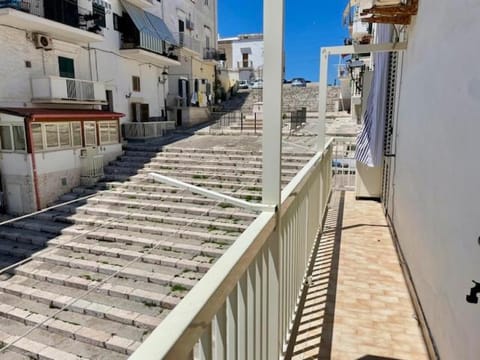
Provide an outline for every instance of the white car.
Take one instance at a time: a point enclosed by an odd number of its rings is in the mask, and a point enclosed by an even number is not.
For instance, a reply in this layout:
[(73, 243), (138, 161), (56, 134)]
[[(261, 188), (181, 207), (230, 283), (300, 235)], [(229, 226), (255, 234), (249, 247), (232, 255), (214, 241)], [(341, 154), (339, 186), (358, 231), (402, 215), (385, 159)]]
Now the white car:
[(239, 89), (247, 89), (249, 88), (249, 84), (247, 80), (242, 80), (240, 81), (239, 82), (239, 86), (238, 84)]
[(254, 81), (251, 86), (251, 89), (263, 89), (263, 81), (262, 79), (258, 79)]

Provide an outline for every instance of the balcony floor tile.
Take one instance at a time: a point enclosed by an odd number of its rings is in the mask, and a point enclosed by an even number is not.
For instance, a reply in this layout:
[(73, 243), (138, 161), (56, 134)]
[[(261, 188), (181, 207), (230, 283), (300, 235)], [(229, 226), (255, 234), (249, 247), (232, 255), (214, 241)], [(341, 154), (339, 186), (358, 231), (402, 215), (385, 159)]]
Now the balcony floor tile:
[(380, 203), (356, 200), (353, 192), (335, 191), (332, 197), (323, 233), (316, 254), (314, 268), (312, 274), (312, 283), (307, 292), (294, 342), (293, 359), (424, 359), (428, 359), (425, 345), (401, 269), (392, 238)]

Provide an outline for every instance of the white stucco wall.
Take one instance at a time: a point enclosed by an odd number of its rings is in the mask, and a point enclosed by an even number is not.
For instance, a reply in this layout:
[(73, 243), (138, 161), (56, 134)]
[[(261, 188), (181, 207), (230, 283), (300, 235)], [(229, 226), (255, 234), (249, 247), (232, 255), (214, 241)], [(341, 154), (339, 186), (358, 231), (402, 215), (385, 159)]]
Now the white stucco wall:
[[(131, 120), (131, 102), (149, 103), (150, 116), (155, 117), (161, 115), (161, 111), (164, 107), (164, 97), (163, 86), (158, 80), (165, 68), (122, 57), (119, 51), (121, 34), (113, 29), (113, 12), (121, 16), (124, 11), (119, 0), (111, 0), (112, 10), (106, 13), (106, 27), (104, 31), (104, 41), (90, 44), (90, 51), (87, 45), (79, 45), (53, 40), (53, 50), (36, 49), (32, 41), (27, 38), (27, 32), (20, 30), (2, 27), (0, 34), (0, 42), (2, 46), (2, 55), (0, 59), (0, 106), (40, 106), (31, 103), (32, 96), (30, 78), (54, 75), (59, 76), (58, 61), (58, 56), (64, 56), (74, 59), (75, 73), (76, 78), (83, 80), (101, 81), (105, 83), (106, 90), (111, 90), (113, 94), (114, 110), (126, 114), (121, 120), (122, 124)], [(141, 92), (132, 92), (132, 76), (141, 76)], [(161, 3), (156, 3), (154, 8), (148, 10), (161, 16)], [(92, 107), (78, 104), (68, 105), (78, 108)], [(26, 68), (25, 63), (27, 60), (31, 62), (32, 68)], [(84, 6), (92, 6), (90, 2)], [(50, 107), (59, 105), (48, 105)]]
[(480, 72), (477, 68), (476, 60), (480, 54), (478, 45), (480, 4), (477, 0), (421, 0), (419, 4), (419, 12), (410, 29), (408, 49), (405, 56), (398, 114), (398, 136), (397, 141), (393, 221), (425, 314), (442, 359), (478, 359), (480, 352), (480, 304), (468, 304), (465, 298), (472, 285), (472, 280), (480, 281), (480, 248), (478, 240), (480, 233), (480, 164), (478, 147), (480, 130), (480, 123), (478, 113), (480, 101)]
[[(205, 46), (205, 35), (208, 30), (204, 27), (206, 26), (210, 31), (210, 48), (216, 48), (216, 40), (218, 31), (217, 26), (217, 0), (208, 0), (208, 5), (205, 4), (205, 0), (194, 1), (188, 0), (170, 0), (168, 1), (162, 1), (163, 6), (164, 20), (168, 27), (172, 33), (178, 33), (178, 20), (181, 19), (183, 20), (190, 19), (194, 22), (194, 29), (192, 30), (185, 29), (185, 33), (194, 39), (200, 42), (203, 49)], [(160, 7), (159, 5), (156, 10), (158, 12)]]
[(255, 70), (259, 68), (263, 67), (264, 57), (264, 44), (263, 40), (259, 40), (239, 39), (239, 40), (232, 42), (232, 52), (233, 68), (238, 70), (238, 63), (242, 61), (242, 48), (250, 48), (251, 52), (248, 57), (249, 61), (253, 62), (253, 66)]

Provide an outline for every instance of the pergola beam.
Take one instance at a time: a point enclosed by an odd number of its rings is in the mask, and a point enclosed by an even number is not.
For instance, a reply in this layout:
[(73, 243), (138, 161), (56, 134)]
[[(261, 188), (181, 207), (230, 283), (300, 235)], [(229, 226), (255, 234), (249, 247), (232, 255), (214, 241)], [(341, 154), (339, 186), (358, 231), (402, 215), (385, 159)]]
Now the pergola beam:
[(395, 43), (372, 44), (360, 45), (352, 45), (321, 48), (320, 55), (320, 68), (319, 91), (319, 131), (317, 139), (317, 149), (323, 149), (324, 145), (326, 142), (326, 131), (325, 127), (326, 123), (326, 105), (328, 86), (328, 59), (330, 55), (356, 54), (386, 52), (395, 52), (407, 50), (407, 42), (399, 42)]

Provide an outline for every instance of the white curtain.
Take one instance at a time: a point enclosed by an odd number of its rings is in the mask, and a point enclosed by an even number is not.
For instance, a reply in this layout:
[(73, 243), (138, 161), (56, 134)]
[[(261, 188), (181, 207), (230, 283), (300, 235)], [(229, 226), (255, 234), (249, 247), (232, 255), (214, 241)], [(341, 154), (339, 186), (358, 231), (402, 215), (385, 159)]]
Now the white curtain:
[[(363, 116), (363, 128), (357, 139), (356, 155), (356, 159), (360, 162), (370, 167), (381, 166), (383, 159), (383, 154), (384, 132), (386, 112), (386, 101), (389, 65), (389, 53), (374, 53), (373, 60), (374, 72), (370, 92), (368, 96), (366, 110)], [(392, 26), (387, 24), (379, 24), (376, 28), (375, 39), (375, 43), (387, 43), (392, 41)]]

